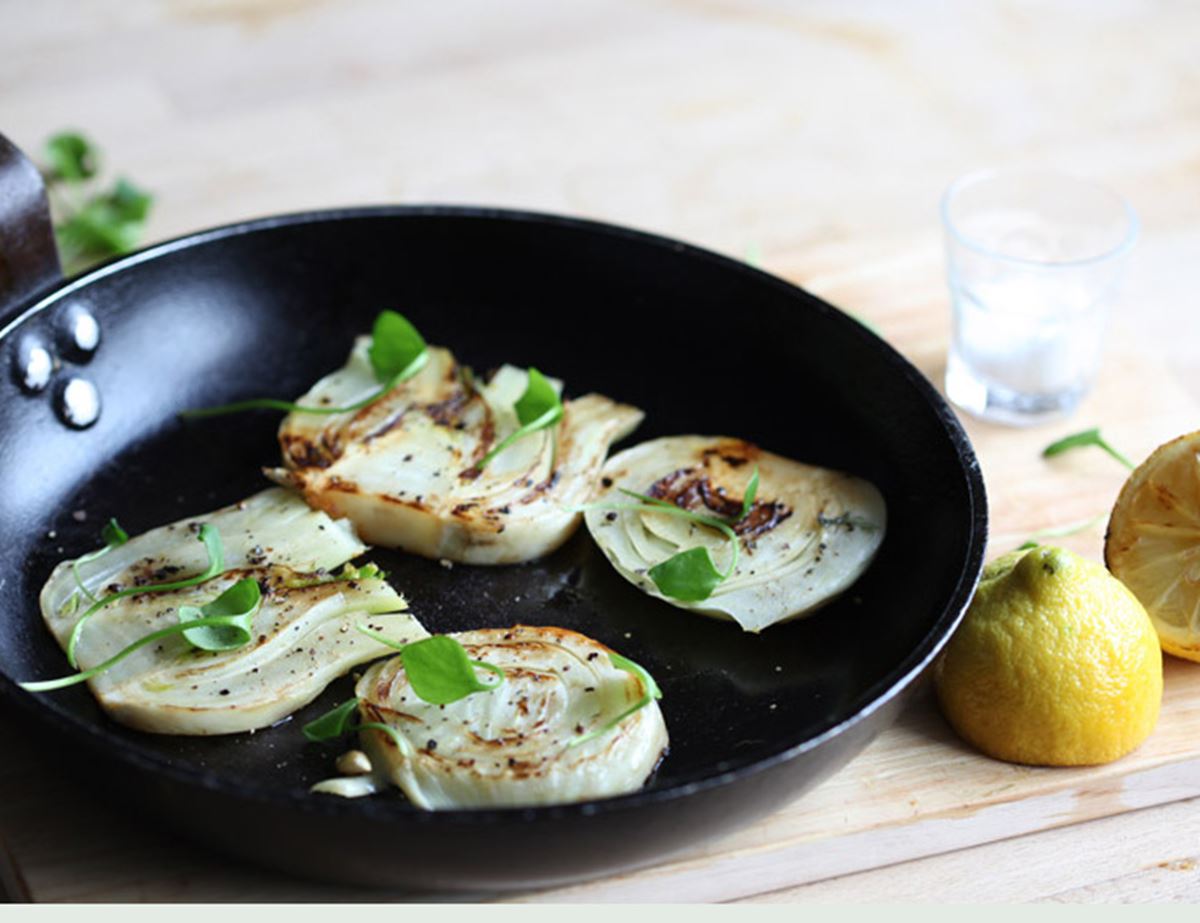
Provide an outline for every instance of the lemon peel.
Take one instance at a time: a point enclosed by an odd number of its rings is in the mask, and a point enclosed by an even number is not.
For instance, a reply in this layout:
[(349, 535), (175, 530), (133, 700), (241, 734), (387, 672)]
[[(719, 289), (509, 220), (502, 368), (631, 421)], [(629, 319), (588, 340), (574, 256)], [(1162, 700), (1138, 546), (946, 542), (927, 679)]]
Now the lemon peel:
[(1036, 765), (1067, 766), (1101, 764), (1120, 758), (1142, 744), (1157, 722), (1163, 688), (1162, 657), (1152, 623), (1135, 596), (1101, 566), (1060, 548), (1041, 547), (1007, 554), (986, 567), (976, 596), (934, 673), (939, 702), (948, 721), (962, 738), (990, 756), (1007, 761)]

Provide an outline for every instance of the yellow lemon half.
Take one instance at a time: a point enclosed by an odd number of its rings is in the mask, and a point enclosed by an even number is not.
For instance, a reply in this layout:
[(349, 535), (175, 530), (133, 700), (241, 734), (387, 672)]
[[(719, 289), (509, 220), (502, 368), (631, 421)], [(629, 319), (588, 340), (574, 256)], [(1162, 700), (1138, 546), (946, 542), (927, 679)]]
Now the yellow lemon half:
[(1163, 650), (1180, 657), (1200, 662), (1200, 431), (1181, 437), (1160, 447), (1130, 475), (1118, 498), (1109, 523), (1105, 546), (1105, 560), (1114, 575), (1129, 587), (1145, 607), (1156, 627)]
[(1040, 547), (1002, 557), (985, 568), (979, 589), (958, 631), (951, 639), (935, 674), (939, 701), (946, 718), (962, 738), (990, 756), (1018, 763), (1061, 766), (1100, 764), (1117, 759), (1140, 745), (1155, 727), (1163, 689), (1162, 656), (1151, 620), (1134, 595), (1099, 564), (1058, 548)]

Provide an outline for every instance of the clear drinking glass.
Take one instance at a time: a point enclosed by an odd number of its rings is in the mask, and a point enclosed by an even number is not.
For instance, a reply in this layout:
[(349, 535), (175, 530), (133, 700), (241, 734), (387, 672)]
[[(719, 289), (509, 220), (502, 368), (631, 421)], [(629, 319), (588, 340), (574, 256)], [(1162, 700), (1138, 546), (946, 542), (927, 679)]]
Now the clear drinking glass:
[(984, 419), (1025, 426), (1070, 414), (1087, 393), (1097, 373), (1109, 311), (1116, 296), (1127, 255), (1137, 237), (1138, 221), (1131, 207), (1119, 195), (1091, 182), (1044, 170), (1014, 170), (973, 173), (951, 184), (941, 203), (946, 240), (948, 281), (952, 298), (953, 330), (945, 381), (947, 396), (961, 408)]

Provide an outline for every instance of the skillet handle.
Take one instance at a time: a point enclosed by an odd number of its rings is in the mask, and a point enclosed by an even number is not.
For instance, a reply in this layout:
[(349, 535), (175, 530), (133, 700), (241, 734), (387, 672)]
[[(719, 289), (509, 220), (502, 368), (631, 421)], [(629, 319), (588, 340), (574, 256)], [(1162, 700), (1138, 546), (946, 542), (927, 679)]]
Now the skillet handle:
[(62, 277), (45, 188), (40, 172), (28, 158), (0, 133), (0, 318), (5, 318), (16, 308), (36, 293), (60, 282)]

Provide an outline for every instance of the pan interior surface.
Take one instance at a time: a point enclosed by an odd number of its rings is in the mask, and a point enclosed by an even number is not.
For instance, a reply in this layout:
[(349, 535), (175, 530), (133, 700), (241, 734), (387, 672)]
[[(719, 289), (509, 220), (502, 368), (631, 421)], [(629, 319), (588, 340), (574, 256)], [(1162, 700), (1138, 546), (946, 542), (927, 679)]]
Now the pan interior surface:
[[(266, 485), (260, 468), (278, 463), (277, 413), (260, 412), (206, 420), (179, 420), (178, 411), (249, 396), (296, 396), (343, 362), (353, 340), (384, 307), (403, 312), (427, 338), (481, 371), (509, 362), (564, 379), (568, 396), (595, 391), (645, 409), (646, 421), (625, 445), (662, 435), (696, 433), (740, 436), (780, 455), (857, 474), (881, 488), (888, 506), (888, 536), (869, 571), (847, 594), (812, 616), (753, 634), (655, 602), (617, 575), (582, 528), (561, 550), (542, 561), (511, 567), (453, 567), (382, 549), (370, 551), (430, 632), (518, 624), (557, 625), (590, 635), (644, 665), (661, 684), (671, 750), (644, 792), (617, 800), (634, 804), (751, 771), (872, 709), (926, 661), (953, 625), (976, 580), (982, 553), (982, 493), (970, 448), (932, 389), (906, 362), (857, 323), (801, 291), (741, 265), (660, 239), (583, 223), (501, 213), (414, 209), (311, 216), (202, 235), (108, 268), (63, 289), (9, 335), (53, 338), (61, 318), (82, 305), (98, 318), (103, 338), (93, 358), (65, 361), (57, 379), (79, 375), (96, 383), (103, 406), (98, 424), (80, 431), (65, 427), (54, 412), (56, 388), (30, 395), (9, 377), (1, 385), (0, 507), (4, 534), (0, 671), (10, 681), (62, 675), (67, 663), (38, 615), (37, 594), (56, 562), (92, 548), (100, 525), (115, 515), (131, 534), (239, 499)], [(307, 786), (330, 775), (337, 748), (305, 743), (298, 726), (351, 694), (346, 676), (288, 722), (255, 734), (218, 738), (156, 738), (108, 722), (82, 686), (40, 696), (30, 707), (54, 723), (143, 766), (243, 797), (339, 816), (402, 819), (417, 815), (397, 793), (351, 803), (309, 795)], [(538, 811), (495, 812), (528, 823)]]

